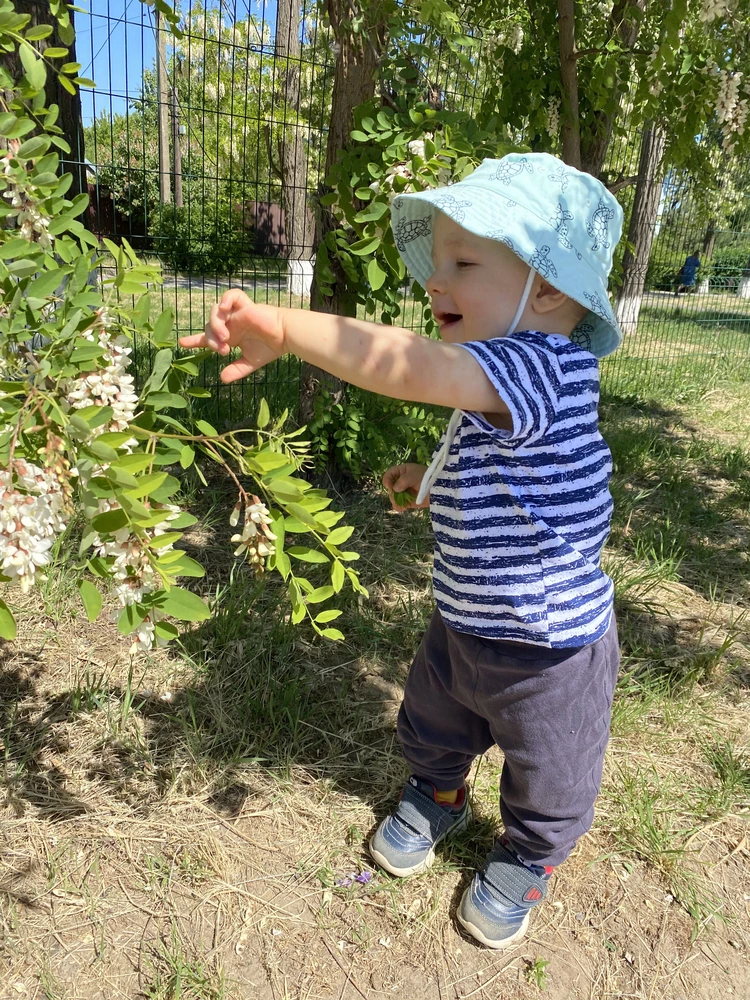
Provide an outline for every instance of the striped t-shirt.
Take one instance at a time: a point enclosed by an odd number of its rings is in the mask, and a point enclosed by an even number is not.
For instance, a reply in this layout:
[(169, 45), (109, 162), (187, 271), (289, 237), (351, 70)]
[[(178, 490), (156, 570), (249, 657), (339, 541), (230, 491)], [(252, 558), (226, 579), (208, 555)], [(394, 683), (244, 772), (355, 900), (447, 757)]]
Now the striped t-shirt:
[(575, 647), (591, 643), (607, 632), (613, 605), (613, 583), (599, 566), (601, 549), (609, 533), (612, 505), (608, 484), (612, 466), (610, 451), (598, 431), (597, 409), (600, 390), (596, 357), (562, 336), (523, 331), (503, 338), (461, 345), (477, 359), (511, 413), (513, 430), (496, 429), (481, 413), (464, 411), (445, 464), (430, 491), (430, 512), (436, 542), (433, 581), (436, 602), (447, 625), (460, 632), (551, 647)]

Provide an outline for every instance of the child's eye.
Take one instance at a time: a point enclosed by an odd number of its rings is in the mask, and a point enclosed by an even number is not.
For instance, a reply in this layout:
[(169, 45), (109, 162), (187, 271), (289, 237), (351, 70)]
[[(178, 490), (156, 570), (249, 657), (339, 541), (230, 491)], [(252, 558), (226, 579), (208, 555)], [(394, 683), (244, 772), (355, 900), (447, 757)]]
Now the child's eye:
[(460, 269), (465, 269), (470, 267), (475, 266), (475, 262), (462, 260), (458, 260), (456, 266)]

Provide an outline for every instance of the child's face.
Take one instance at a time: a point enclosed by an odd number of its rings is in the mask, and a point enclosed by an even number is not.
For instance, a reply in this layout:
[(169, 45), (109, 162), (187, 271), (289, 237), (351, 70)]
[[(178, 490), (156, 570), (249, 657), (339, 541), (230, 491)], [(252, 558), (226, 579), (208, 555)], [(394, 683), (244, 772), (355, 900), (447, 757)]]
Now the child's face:
[(464, 229), (439, 210), (435, 216), (433, 236), (433, 272), (425, 286), (431, 300), (432, 310), (443, 340), (451, 342), (465, 342), (488, 339), (505, 335), (518, 307), (529, 272), (528, 266), (505, 245), (496, 240), (477, 236)]

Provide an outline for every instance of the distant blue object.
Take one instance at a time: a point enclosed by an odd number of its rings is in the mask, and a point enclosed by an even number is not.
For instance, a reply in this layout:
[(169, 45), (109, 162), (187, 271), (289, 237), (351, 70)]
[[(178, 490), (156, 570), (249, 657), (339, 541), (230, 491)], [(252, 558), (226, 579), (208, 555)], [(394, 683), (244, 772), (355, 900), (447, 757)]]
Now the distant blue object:
[(680, 273), (680, 284), (687, 287), (691, 286), (695, 284), (697, 271), (701, 264), (699, 256), (690, 254), (686, 259)]

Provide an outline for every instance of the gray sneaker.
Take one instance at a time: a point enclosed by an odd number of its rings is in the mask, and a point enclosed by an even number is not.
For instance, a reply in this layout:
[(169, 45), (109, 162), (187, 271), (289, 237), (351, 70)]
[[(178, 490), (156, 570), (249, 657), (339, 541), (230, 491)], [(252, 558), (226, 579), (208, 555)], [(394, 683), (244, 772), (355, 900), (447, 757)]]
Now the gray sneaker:
[(369, 845), (371, 855), (376, 863), (395, 876), (407, 876), (421, 872), (431, 866), (435, 858), (435, 847), (447, 837), (465, 829), (470, 821), (471, 812), (467, 799), (465, 787), (460, 790), (456, 805), (440, 805), (435, 800), (435, 787), (427, 781), (411, 776), (405, 786), (397, 810), (380, 824)]
[(498, 950), (509, 947), (524, 938), (529, 922), (529, 911), (545, 898), (547, 891), (547, 882), (554, 869), (541, 866), (526, 866), (517, 857), (506, 840), (497, 843), (488, 857), (484, 870), (476, 874), (463, 896), (457, 914), (458, 921), (474, 938), (486, 946)]

